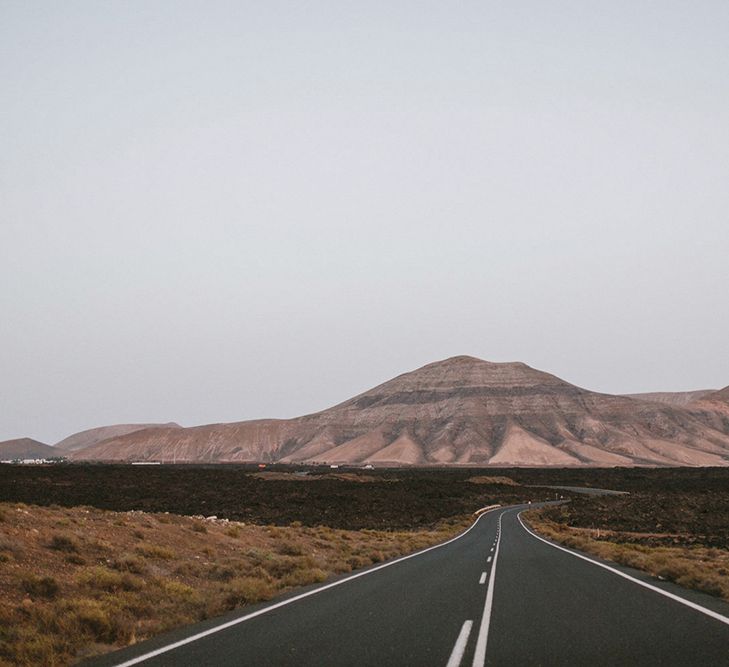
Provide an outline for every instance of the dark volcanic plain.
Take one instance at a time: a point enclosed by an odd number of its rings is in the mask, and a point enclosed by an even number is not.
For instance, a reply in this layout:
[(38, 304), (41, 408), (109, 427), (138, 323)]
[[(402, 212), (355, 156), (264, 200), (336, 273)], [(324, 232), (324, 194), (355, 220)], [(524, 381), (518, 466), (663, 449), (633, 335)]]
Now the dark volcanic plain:
[[(0, 466), (0, 501), (72, 507), (82, 505), (117, 511), (139, 510), (190, 515), (203, 515), (261, 524), (287, 525), (296, 520), (307, 526), (321, 525), (352, 529), (371, 528), (410, 529), (432, 525), (441, 518), (469, 514), (480, 506), (496, 502), (503, 504), (550, 499), (560, 494), (573, 499), (570, 512), (575, 525), (688, 536), (685, 540), (713, 546), (729, 546), (729, 468), (504, 469), (406, 469), (356, 470), (275, 466), (268, 469), (269, 478), (258, 474), (255, 466), (229, 465), (185, 465), (151, 466), (70, 464), (53, 466)], [(546, 487), (551, 485), (589, 487), (627, 491), (630, 495), (591, 497)], [(468, 480), (479, 478), (507, 478), (519, 484), (477, 483)]]

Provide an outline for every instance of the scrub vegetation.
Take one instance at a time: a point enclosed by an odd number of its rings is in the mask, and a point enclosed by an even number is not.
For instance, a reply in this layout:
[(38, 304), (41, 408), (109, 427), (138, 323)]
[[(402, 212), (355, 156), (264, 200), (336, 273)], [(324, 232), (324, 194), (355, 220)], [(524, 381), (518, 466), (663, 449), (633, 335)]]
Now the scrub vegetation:
[[(642, 531), (614, 529), (629, 520), (618, 515), (603, 515), (605, 498), (579, 501), (575, 507), (565, 505), (530, 511), (524, 515), (532, 528), (542, 536), (571, 548), (645, 572), (659, 579), (673, 582), (684, 587), (729, 600), (729, 549), (710, 545), (720, 540), (718, 536), (700, 532), (700, 523), (695, 530), (666, 531), (658, 520), (648, 521), (645, 515), (642, 521), (652, 524), (652, 528)], [(616, 509), (620, 508), (630, 512), (630, 505), (624, 497), (613, 503)], [(574, 525), (585, 522), (591, 507), (594, 511), (590, 527)], [(661, 515), (663, 507), (655, 512)], [(729, 521), (725, 513), (724, 522)]]
[(238, 607), (264, 601), (280, 593), (393, 558), (445, 540), (468, 525), (469, 517), (454, 518), (417, 531), (342, 530), (325, 527), (246, 525), (232, 521), (140, 512), (113, 512), (86, 507), (66, 508), (3, 503), (0, 509), (0, 665), (64, 665), (148, 638), (177, 626), (216, 616)]

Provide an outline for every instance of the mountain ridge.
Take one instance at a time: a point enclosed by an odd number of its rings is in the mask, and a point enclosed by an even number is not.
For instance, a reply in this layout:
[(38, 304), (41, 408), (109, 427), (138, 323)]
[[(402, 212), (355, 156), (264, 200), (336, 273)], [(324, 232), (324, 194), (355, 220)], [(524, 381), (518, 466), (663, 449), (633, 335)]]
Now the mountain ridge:
[(297, 463), (430, 465), (729, 465), (729, 427), (714, 411), (635, 398), (593, 392), (520, 362), (489, 362), (464, 355), (432, 363), (400, 375), (325, 410), (291, 419), (268, 419), (180, 428), (158, 426), (107, 439), (71, 454), (77, 460), (145, 460), (231, 462), (255, 461)]
[(119, 424), (97, 427), (78, 432), (68, 436), (54, 445), (58, 449), (67, 452), (75, 451), (92, 446), (110, 438), (125, 435), (137, 431), (149, 428), (166, 427), (171, 427), (176, 428), (180, 426), (173, 422), (163, 424), (151, 423), (123, 424)]

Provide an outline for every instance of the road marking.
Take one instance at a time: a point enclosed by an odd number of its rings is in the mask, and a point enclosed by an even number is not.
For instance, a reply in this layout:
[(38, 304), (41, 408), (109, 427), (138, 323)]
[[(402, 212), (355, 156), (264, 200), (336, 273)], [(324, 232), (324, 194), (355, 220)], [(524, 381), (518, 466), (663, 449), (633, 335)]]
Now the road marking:
[(473, 620), (466, 620), (461, 629), (448, 661), (446, 667), (459, 667), (464, 653), (473, 624)]
[(487, 576), (487, 572), (483, 571), (479, 580), (479, 584), (484, 584)]
[(492, 558), (492, 556), (488, 556), (487, 559), (487, 563), (490, 562), (491, 562)]
[(313, 589), (232, 620), (220, 624), (191, 636), (115, 665), (115, 667), (130, 667), (137, 664), (208, 636), (224, 630), (302, 599), (309, 597), (380, 570), (447, 545), (465, 536), (477, 525), (480, 520), (494, 510), (490, 510), (479, 515), (473, 523), (465, 531), (445, 542), (379, 565), (331, 583)]
[(555, 548), (607, 570), (630, 581), (660, 594), (723, 623), (729, 626), (729, 618), (679, 596), (631, 576), (624, 572), (571, 550), (549, 541), (536, 534), (523, 523), (521, 512), (517, 515), (521, 525), (528, 534), (550, 546)]
[[(479, 631), (472, 667), (483, 667), (485, 663), (486, 648), (490, 623), (490, 619), (493, 602), (493, 595), (497, 561), (500, 545), (500, 540), (498, 540), (491, 570), (484, 608)], [(499, 515), (498, 523), (497, 536), (500, 533), (501, 523), (504, 512)]]

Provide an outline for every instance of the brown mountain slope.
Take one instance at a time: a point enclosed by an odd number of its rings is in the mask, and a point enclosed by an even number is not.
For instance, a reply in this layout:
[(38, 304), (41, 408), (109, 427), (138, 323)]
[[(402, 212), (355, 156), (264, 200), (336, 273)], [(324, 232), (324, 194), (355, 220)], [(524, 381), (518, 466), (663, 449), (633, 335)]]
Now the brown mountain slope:
[(53, 447), (30, 438), (19, 438), (0, 442), (0, 460), (28, 459), (58, 457), (63, 455), (63, 452), (56, 451)]
[(169, 423), (165, 424), (122, 424), (106, 426), (86, 430), (71, 435), (55, 444), (56, 448), (69, 452), (75, 451), (95, 445), (107, 439), (119, 437), (143, 429), (164, 427), (169, 428), (179, 428), (179, 425), (175, 423)]
[(633, 394), (626, 394), (627, 397), (642, 400), (657, 402), (675, 406), (684, 407), (688, 406), (693, 401), (699, 400), (716, 391), (713, 388), (708, 390), (700, 390), (681, 392), (653, 392)]
[(260, 461), (398, 464), (555, 465), (729, 465), (729, 433), (709, 415), (659, 403), (590, 392), (521, 363), (493, 363), (469, 357), (454, 357), (397, 377), (325, 411), (290, 420), (264, 420), (181, 429), (164, 428), (148, 429), (108, 440), (74, 454), (77, 459), (196, 461)]
[(729, 404), (729, 386), (703, 397), (705, 399), (711, 401), (716, 401)]
[(712, 425), (715, 429), (729, 432), (729, 386), (721, 390), (710, 393), (691, 403), (686, 407), (696, 413), (706, 422)]

